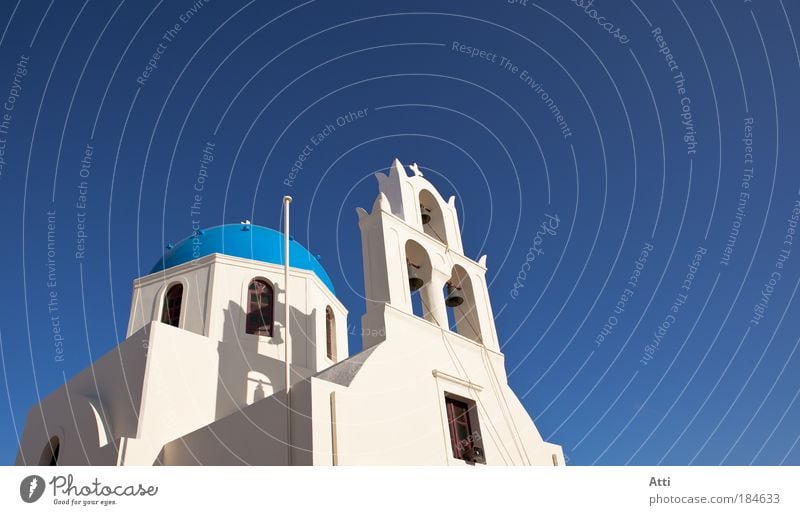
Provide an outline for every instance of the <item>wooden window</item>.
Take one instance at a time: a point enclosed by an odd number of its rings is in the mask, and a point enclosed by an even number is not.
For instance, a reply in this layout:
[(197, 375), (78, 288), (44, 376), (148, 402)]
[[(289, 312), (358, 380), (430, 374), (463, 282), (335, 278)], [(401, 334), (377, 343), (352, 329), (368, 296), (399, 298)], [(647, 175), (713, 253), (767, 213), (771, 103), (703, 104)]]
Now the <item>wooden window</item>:
[(334, 314), (331, 307), (327, 306), (325, 311), (326, 315), (326, 345), (327, 357), (332, 360), (336, 361), (335, 336), (335, 323)]
[(479, 429), (477, 423), (477, 414), (476, 407), (474, 402), (446, 395), (446, 408), (452, 451), (455, 458), (464, 460), (471, 463), (485, 463)]
[(169, 287), (165, 296), (162, 312), (161, 322), (175, 327), (179, 327), (182, 301), (183, 288), (182, 284), (178, 283)]
[(272, 286), (262, 279), (255, 279), (249, 283), (248, 292), (248, 307), (246, 317), (246, 333), (264, 336), (272, 336), (273, 332), (274, 309), (273, 296), (273, 290)]

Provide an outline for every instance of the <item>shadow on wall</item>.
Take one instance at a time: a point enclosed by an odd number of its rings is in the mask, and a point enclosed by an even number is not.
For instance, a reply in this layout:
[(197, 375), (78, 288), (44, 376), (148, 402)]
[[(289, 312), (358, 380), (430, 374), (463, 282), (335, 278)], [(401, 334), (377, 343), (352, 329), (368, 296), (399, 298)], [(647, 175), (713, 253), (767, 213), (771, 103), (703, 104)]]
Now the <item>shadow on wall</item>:
[[(274, 321), (272, 337), (251, 335), (245, 333), (245, 312), (241, 306), (231, 301), (225, 309), (223, 339), (218, 343), (219, 363), (216, 408), (216, 420), (239, 410), (247, 405), (285, 389), (285, 368), (283, 360), (283, 328), (282, 317)], [(314, 370), (316, 361), (315, 352), (317, 309), (307, 315), (292, 306), (290, 312), (292, 344), (292, 351), (291, 361), (294, 366)], [(283, 313), (284, 304), (276, 302), (274, 306), (276, 316)], [(293, 369), (292, 383), (298, 380), (303, 376)], [(266, 354), (272, 354), (282, 359), (277, 359)]]

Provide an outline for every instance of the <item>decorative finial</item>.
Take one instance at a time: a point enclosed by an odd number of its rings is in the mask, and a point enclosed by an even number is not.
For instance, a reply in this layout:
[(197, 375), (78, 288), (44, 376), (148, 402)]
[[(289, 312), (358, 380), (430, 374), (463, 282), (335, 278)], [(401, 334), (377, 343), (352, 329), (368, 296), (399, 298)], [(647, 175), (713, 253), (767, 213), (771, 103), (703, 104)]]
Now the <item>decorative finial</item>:
[(423, 176), (423, 174), (420, 170), (417, 164), (418, 163), (413, 163), (409, 165), (409, 168), (414, 172), (415, 176)]
[(398, 177), (409, 177), (403, 165), (399, 159), (395, 158), (390, 167), (388, 177), (395, 179)]

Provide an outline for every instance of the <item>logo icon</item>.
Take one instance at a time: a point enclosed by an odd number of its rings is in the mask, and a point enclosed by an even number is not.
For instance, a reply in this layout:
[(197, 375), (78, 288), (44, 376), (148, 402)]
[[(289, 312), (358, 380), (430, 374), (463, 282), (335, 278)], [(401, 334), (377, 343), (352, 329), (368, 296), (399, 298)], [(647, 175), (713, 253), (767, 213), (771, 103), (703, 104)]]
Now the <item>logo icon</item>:
[(44, 492), (45, 488), (45, 481), (41, 476), (35, 475), (31, 475), (24, 478), (20, 485), (20, 495), (23, 501), (27, 503), (33, 503), (40, 499)]

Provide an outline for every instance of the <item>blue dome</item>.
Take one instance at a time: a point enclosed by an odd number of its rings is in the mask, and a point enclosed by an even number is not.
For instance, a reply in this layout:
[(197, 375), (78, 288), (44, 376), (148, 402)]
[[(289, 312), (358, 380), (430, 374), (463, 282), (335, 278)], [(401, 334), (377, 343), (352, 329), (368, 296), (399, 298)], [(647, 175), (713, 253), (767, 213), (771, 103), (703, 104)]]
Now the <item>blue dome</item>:
[[(153, 268), (151, 274), (215, 253), (255, 260), (274, 264), (283, 265), (283, 233), (263, 226), (238, 224), (228, 224), (205, 229), (180, 241), (169, 249)], [(290, 244), (290, 267), (313, 271), (331, 292), (335, 293), (332, 281), (317, 259), (305, 247), (291, 239)]]

